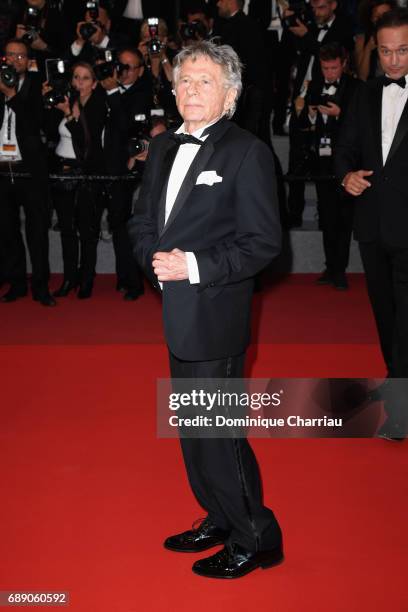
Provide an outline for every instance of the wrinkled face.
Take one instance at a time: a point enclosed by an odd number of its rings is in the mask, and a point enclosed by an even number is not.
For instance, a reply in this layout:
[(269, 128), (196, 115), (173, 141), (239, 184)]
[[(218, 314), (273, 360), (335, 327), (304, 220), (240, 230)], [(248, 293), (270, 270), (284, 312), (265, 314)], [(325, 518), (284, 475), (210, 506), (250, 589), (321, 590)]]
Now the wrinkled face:
[(140, 60), (137, 56), (132, 53), (128, 52), (124, 52), (119, 55), (119, 61), (123, 64), (127, 65), (129, 68), (123, 71), (120, 77), (120, 82), (124, 85), (131, 85), (137, 81), (144, 72), (144, 67)]
[(186, 59), (181, 66), (175, 86), (177, 107), (184, 120), (186, 128), (191, 132), (212, 122), (221, 117), (233, 104), (236, 94), (236, 90), (225, 86), (225, 80), (223, 70), (220, 65), (214, 63), (211, 59), (204, 56), (199, 56), (194, 60)]
[(380, 63), (385, 73), (395, 80), (408, 74), (408, 25), (397, 27), (382, 28), (377, 34), (377, 45)]
[(311, 5), (315, 20), (318, 25), (322, 25), (328, 23), (333, 17), (337, 6), (336, 2), (329, 0), (311, 0)]
[(391, 10), (391, 8), (389, 4), (385, 3), (380, 5), (376, 6), (372, 9), (371, 17), (371, 21), (372, 23), (376, 23), (379, 18), (385, 13)]
[(331, 83), (336, 81), (340, 79), (343, 73), (345, 66), (345, 62), (341, 58), (337, 58), (333, 60), (321, 60), (321, 68), (325, 81)]
[(88, 68), (81, 66), (77, 66), (74, 70), (72, 78), (72, 84), (75, 89), (80, 93), (81, 97), (85, 97), (90, 95), (93, 89), (95, 89), (97, 83), (94, 81), (92, 73), (90, 72)]
[(22, 44), (18, 43), (9, 43), (6, 47), (5, 52), (6, 62), (14, 67), (18, 74), (22, 74), (26, 72), (28, 68), (28, 58), (27, 51), (26, 47)]

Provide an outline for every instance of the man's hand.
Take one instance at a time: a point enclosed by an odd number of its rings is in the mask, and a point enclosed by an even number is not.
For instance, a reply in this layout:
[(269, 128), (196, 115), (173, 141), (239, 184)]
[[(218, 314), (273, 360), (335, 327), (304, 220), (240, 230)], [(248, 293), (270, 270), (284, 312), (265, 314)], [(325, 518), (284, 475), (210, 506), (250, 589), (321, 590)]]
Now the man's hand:
[(296, 36), (301, 38), (307, 34), (308, 33), (308, 29), (306, 25), (301, 21), (297, 18), (296, 21), (297, 25), (295, 26), (289, 27), (289, 30)]
[(87, 22), (82, 21), (77, 23), (76, 33), (77, 37), (75, 41), (75, 44), (79, 46), (83, 47), (85, 43), (85, 41), (82, 37), (80, 31), (81, 26)]
[(361, 195), (367, 188), (371, 186), (371, 183), (364, 178), (364, 177), (373, 175), (373, 170), (358, 170), (360, 171), (351, 172), (347, 173), (342, 183), (345, 189), (348, 193), (352, 195), (357, 196)]
[(326, 105), (319, 105), (318, 108), (319, 112), (326, 115), (331, 116), (337, 117), (339, 116), (341, 112), (341, 108), (336, 104), (332, 102), (328, 102), (328, 104)]
[(159, 281), (171, 281), (186, 280), (189, 278), (186, 253), (176, 248), (169, 252), (156, 252), (153, 256), (153, 261), (152, 263), (154, 271)]
[(106, 77), (108, 78), (102, 80), (100, 83), (105, 90), (108, 91), (115, 89), (117, 89), (119, 86), (117, 75), (117, 71), (115, 69), (113, 75), (114, 76)]
[(308, 108), (308, 114), (310, 118), (314, 119), (317, 115), (317, 111), (318, 107), (315, 105), (309, 105)]
[(47, 43), (37, 34), (31, 44), (31, 48), (35, 50), (44, 51), (48, 48)]

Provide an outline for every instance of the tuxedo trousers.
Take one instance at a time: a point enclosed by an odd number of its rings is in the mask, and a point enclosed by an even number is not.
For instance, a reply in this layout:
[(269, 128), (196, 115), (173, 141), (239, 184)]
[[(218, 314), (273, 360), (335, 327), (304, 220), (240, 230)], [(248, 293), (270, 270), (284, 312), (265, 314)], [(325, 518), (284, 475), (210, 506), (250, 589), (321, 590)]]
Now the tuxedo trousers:
[(376, 322), (383, 356), (390, 377), (401, 378), (408, 378), (408, 248), (398, 248), (387, 245), (379, 240), (367, 243), (360, 242), (359, 246), (366, 278), (368, 292)]
[[(28, 178), (0, 178), (0, 185), (1, 196), (0, 201), (0, 258), (3, 262), (3, 272), (5, 278), (15, 290), (25, 291), (27, 286), (26, 253), (21, 229), (20, 206), (23, 207), (25, 218), (25, 235), (32, 266), (31, 288), (34, 293), (43, 294), (48, 292), (49, 268), (48, 250), (49, 246), (48, 239), (49, 219), (48, 196), (46, 186)], [(25, 168), (19, 168), (22, 172)]]
[[(279, 545), (282, 537), (279, 525), (272, 511), (263, 505), (261, 480), (258, 465), (252, 449), (246, 438), (191, 438), (181, 437), (180, 441), (184, 460), (190, 485), (199, 503), (207, 513), (211, 521), (217, 526), (230, 532), (229, 542), (238, 544), (248, 551), (267, 550)], [(245, 354), (218, 360), (189, 362), (180, 360), (170, 352), (170, 368), (173, 381), (173, 390), (177, 385), (176, 379), (242, 378), (243, 374)]]

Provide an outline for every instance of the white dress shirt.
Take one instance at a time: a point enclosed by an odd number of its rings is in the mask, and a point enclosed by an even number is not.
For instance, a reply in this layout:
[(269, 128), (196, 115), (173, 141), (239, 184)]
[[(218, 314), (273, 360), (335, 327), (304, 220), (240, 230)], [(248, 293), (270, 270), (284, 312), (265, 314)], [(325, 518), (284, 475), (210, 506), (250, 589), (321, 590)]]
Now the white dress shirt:
[[(165, 214), (165, 224), (166, 224), (182, 184), (192, 163), (201, 146), (191, 143), (187, 143), (179, 146), (170, 174), (166, 193)], [(186, 252), (187, 264), (190, 284), (198, 284), (200, 281), (198, 266), (194, 253), (190, 252)], [(193, 132), (191, 135), (204, 142), (208, 136), (201, 137), (204, 130), (219, 119)], [(186, 131), (183, 123), (176, 133), (185, 133)]]
[(391, 84), (383, 88), (382, 97), (382, 123), (381, 127), (382, 141), (382, 147), (383, 165), (386, 162), (396, 131), (400, 118), (408, 98), (408, 75), (405, 76), (406, 85), (404, 89), (396, 84)]

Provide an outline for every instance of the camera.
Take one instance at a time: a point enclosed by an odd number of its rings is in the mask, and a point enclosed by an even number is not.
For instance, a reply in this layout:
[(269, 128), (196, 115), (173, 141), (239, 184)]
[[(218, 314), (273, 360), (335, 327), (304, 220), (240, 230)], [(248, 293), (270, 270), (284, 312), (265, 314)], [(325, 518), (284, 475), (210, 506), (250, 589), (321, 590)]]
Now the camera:
[(149, 131), (149, 125), (146, 117), (143, 113), (138, 115), (135, 115), (133, 124), (129, 130), (128, 151), (129, 157), (134, 157), (142, 153), (148, 149), (148, 143), (144, 142), (150, 140)]
[(18, 84), (19, 78), (18, 74), (14, 67), (6, 63), (3, 57), (0, 61), (0, 79), (3, 84), (7, 87), (11, 88), (15, 88)]
[(93, 0), (95, 1), (87, 1), (86, 4), (86, 10), (89, 14), (92, 21), (96, 21), (98, 19), (99, 15), (99, 1), (97, 0)]
[(43, 103), (46, 108), (53, 108), (58, 104), (64, 102), (66, 96), (69, 98), (72, 105), (78, 92), (71, 87), (70, 74), (68, 71), (67, 63), (61, 59), (56, 59), (54, 60), (46, 60), (46, 78), (51, 88), (43, 97)]
[(180, 34), (183, 40), (201, 40), (206, 38), (208, 33), (207, 29), (204, 23), (200, 21), (193, 21), (189, 23), (185, 23), (181, 24), (180, 30)]
[(83, 40), (88, 41), (97, 31), (96, 22), (84, 22), (79, 28), (79, 33)]
[(93, 66), (96, 78), (98, 81), (102, 81), (106, 79), (114, 76), (114, 72), (116, 72), (119, 77), (123, 72), (125, 70), (129, 68), (129, 66), (120, 62), (116, 59), (116, 54), (114, 50), (106, 49), (104, 50), (98, 50), (95, 62), (100, 61)]
[(150, 54), (154, 55), (158, 55), (161, 51), (162, 47), (162, 44), (158, 37), (158, 31), (159, 19), (155, 17), (151, 17), (153, 18), (148, 18), (148, 24), (150, 39), (147, 44), (148, 48)]
[(301, 22), (306, 24), (309, 20), (309, 14), (307, 5), (304, 1), (300, 0), (300, 1), (291, 2), (288, 8), (295, 13), (283, 19), (283, 24), (287, 27), (297, 27), (297, 20), (301, 21)]
[(34, 7), (28, 6), (24, 24), (26, 31), (22, 38), (23, 41), (30, 44), (34, 41), (40, 29), (40, 9)]
[(329, 103), (335, 103), (335, 97), (331, 95), (327, 94), (322, 94), (319, 99), (317, 103), (318, 105), (327, 106), (328, 106)]

